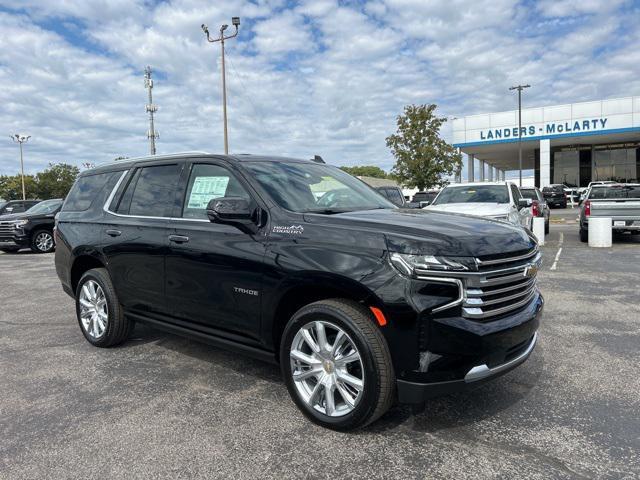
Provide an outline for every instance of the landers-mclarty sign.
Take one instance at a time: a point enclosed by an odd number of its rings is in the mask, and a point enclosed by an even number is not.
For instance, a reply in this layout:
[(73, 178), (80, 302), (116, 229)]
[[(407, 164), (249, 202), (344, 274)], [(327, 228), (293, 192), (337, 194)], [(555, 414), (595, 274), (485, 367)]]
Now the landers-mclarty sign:
[[(530, 125), (521, 127), (521, 138), (561, 134), (587, 132), (602, 130), (606, 128), (608, 118), (595, 118), (577, 121), (555, 122), (546, 123), (542, 126), (538, 126)], [(518, 127), (510, 127), (508, 128), (502, 128), (486, 130), (480, 130), (480, 140), (489, 140), (518, 138)]]

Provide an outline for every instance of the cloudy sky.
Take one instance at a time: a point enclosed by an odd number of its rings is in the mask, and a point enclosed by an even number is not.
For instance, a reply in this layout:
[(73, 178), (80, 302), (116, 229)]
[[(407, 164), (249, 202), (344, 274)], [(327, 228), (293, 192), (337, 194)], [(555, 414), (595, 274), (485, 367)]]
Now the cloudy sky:
[[(207, 44), (199, 25), (206, 22), (213, 32), (236, 15), (241, 17), (240, 36), (227, 43), (230, 149), (234, 153), (263, 153), (307, 157), (318, 154), (336, 165), (375, 164), (388, 170), (394, 163), (383, 139), (395, 129), (395, 117), (408, 103), (436, 103), (444, 117), (513, 109), (516, 99), (507, 87), (523, 81), (532, 84), (525, 97), (527, 107), (640, 94), (640, 2), (632, 0), (544, 0), (540, 1), (478, 0), (314, 0), (297, 2), (282, 0), (0, 0), (0, 129), (6, 140), (0, 142), (0, 175), (18, 172), (18, 151), (8, 135), (18, 132), (33, 136), (26, 148), (26, 170), (34, 172), (51, 162), (100, 163), (121, 155), (136, 156), (148, 153), (146, 101), (142, 70), (149, 64), (154, 70), (154, 100), (160, 107), (155, 123), (159, 132), (158, 153), (192, 150), (223, 151), (219, 46)], [(450, 137), (449, 125), (442, 132)]]

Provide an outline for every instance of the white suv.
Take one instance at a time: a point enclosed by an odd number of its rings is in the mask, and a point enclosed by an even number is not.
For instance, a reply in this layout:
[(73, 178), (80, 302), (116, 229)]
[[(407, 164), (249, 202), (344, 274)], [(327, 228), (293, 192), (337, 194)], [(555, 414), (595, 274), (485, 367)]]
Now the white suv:
[(532, 217), (531, 200), (523, 198), (516, 184), (512, 182), (483, 182), (481, 183), (471, 183), (446, 186), (434, 200), (432, 204), (426, 207), (427, 210), (467, 214), (501, 220), (526, 227), (532, 229)]

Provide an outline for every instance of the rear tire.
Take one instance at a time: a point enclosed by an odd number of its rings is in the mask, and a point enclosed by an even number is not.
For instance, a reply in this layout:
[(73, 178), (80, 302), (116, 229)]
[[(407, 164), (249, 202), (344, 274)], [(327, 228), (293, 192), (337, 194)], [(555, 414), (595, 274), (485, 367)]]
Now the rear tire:
[(280, 359), (283, 378), (293, 400), (301, 411), (314, 423), (327, 428), (344, 431), (362, 427), (376, 420), (389, 409), (395, 398), (395, 376), (387, 343), (367, 308), (355, 302), (342, 299), (332, 299), (317, 302), (307, 305), (294, 314), (285, 328), (280, 347)]
[(580, 241), (584, 243), (588, 242), (588, 231), (585, 229), (580, 229)]
[(549, 234), (550, 230), (550, 222), (548, 219), (545, 223), (545, 234)]
[(76, 310), (78, 323), (85, 338), (93, 345), (97, 347), (110, 347), (121, 343), (128, 338), (133, 327), (133, 322), (126, 317), (119, 302), (107, 270), (103, 268), (90, 269), (83, 274), (76, 289)]
[(48, 253), (52, 252), (55, 248), (55, 244), (53, 235), (51, 231), (47, 230), (37, 230), (32, 234), (30, 248), (35, 253)]

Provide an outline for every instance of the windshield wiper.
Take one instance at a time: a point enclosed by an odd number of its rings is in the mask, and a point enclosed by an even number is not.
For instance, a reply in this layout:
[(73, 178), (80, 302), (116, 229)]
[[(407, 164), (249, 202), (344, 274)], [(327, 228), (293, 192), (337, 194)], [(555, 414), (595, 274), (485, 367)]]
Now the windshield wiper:
[(351, 211), (352, 210), (344, 209), (322, 208), (318, 208), (314, 209), (309, 209), (303, 210), (302, 214), (303, 213), (310, 213), (325, 214), (329, 215), (333, 214), (346, 213)]

